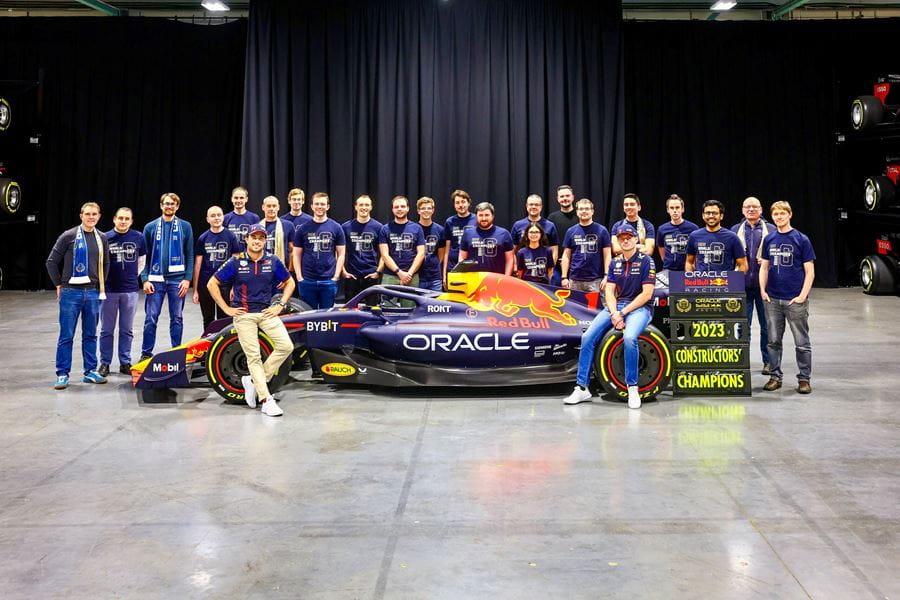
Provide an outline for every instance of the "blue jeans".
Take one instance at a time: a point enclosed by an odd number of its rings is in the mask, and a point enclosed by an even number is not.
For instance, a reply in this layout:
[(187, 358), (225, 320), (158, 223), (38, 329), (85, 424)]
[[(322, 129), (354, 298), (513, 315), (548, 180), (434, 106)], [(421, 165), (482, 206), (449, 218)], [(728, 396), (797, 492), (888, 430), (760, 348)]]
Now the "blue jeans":
[(313, 280), (305, 279), (299, 282), (299, 287), (301, 300), (313, 309), (326, 308), (330, 308), (334, 306), (337, 289), (337, 282), (330, 279), (324, 280)]
[(425, 289), (439, 292), (443, 291), (443, 285), (441, 279), (434, 280), (420, 280), (418, 287)]
[(760, 338), (760, 349), (763, 364), (769, 364), (768, 337), (768, 326), (766, 314), (766, 308), (759, 288), (746, 288), (747, 311), (748, 327), (748, 342), (752, 333), (752, 329), (754, 305), (759, 318)]
[[(649, 308), (644, 306), (625, 316), (626, 325), (624, 331), (625, 378), (627, 385), (637, 385), (638, 381), (639, 357), (638, 338), (645, 329), (651, 320), (652, 314)], [(578, 364), (576, 383), (587, 388), (590, 380), (597, 345), (606, 333), (612, 328), (610, 312), (605, 307), (595, 318), (582, 336)], [(629, 302), (627, 301), (621, 301), (616, 304), (619, 311)]]
[(77, 323), (80, 316), (82, 324), (82, 345), (83, 367), (86, 373), (97, 368), (97, 327), (100, 309), (99, 293), (98, 289), (69, 288), (63, 287), (60, 292), (59, 305), (59, 317), (60, 331), (56, 356), (56, 375), (68, 375), (71, 369), (73, 342)]
[(164, 299), (168, 298), (170, 325), (170, 335), (172, 347), (180, 345), (182, 340), (183, 325), (182, 316), (184, 299), (178, 296), (180, 280), (168, 281), (162, 282), (153, 282), (155, 293), (146, 295), (145, 302), (145, 317), (142, 344), (142, 355), (152, 354), (156, 341), (156, 330)]
[(100, 363), (109, 365), (112, 360), (114, 331), (118, 320), (119, 333), (118, 354), (119, 364), (131, 364), (131, 350), (133, 339), (133, 324), (139, 292), (127, 292), (121, 293), (107, 292), (107, 297), (101, 304)]
[(779, 380), (783, 379), (783, 373), (781, 368), (782, 354), (782, 341), (785, 330), (785, 321), (790, 326), (794, 340), (796, 360), (799, 372), (797, 377), (798, 381), (809, 381), (811, 374), (811, 344), (809, 334), (808, 316), (809, 300), (803, 303), (789, 304), (790, 300), (771, 299), (766, 305), (769, 341), (768, 346), (771, 376)]

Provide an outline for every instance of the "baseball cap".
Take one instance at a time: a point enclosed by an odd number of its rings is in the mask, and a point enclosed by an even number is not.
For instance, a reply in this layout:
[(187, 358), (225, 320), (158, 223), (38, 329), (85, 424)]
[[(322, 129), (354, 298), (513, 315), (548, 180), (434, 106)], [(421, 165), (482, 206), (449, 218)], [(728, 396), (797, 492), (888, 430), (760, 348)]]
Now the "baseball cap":
[(256, 233), (262, 233), (263, 235), (267, 235), (266, 229), (262, 225), (258, 224), (252, 224), (248, 229), (245, 235), (249, 237), (250, 236)]
[(621, 222), (614, 227), (613, 235), (619, 236), (624, 235), (629, 235), (635, 237), (637, 237), (638, 234), (635, 228), (630, 223), (626, 222)]

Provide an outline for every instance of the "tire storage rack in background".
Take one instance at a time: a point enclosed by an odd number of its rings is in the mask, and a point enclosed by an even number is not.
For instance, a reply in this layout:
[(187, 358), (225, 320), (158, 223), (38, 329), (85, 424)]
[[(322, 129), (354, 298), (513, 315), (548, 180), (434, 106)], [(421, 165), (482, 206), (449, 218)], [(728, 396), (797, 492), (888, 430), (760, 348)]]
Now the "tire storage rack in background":
[[(872, 94), (856, 96), (850, 104), (849, 118), (846, 122), (847, 129), (836, 134), (837, 158), (843, 178), (839, 192), (840, 204), (838, 219), (846, 253), (844, 265), (853, 275), (842, 283), (854, 283), (856, 275), (865, 294), (896, 294), (900, 288), (900, 187), (900, 83), (899, 75), (883, 75), (875, 78)], [(855, 94), (862, 89), (856, 86)]]
[(669, 303), (671, 330), (670, 338), (674, 363), (672, 386), (674, 395), (752, 396), (749, 352), (749, 330), (747, 323), (743, 273), (736, 271), (686, 273), (680, 280), (671, 273), (669, 281), (670, 289)]

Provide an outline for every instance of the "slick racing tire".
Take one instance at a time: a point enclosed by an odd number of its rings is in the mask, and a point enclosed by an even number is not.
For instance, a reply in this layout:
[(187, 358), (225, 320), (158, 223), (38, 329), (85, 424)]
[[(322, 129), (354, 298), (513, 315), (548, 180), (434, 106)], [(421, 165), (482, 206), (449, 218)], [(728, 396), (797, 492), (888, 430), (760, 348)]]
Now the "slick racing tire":
[[(640, 395), (643, 400), (649, 400), (668, 387), (672, 371), (672, 359), (670, 347), (665, 337), (659, 329), (651, 325), (639, 336), (639, 373), (638, 386)], [(626, 400), (628, 395), (625, 379), (623, 332), (612, 328), (601, 340), (596, 351), (594, 366), (594, 374), (604, 390), (615, 397)]]
[(888, 176), (877, 176), (866, 179), (864, 187), (864, 204), (866, 211), (872, 213), (881, 211), (886, 206), (893, 205), (896, 191), (893, 181)]
[(21, 206), (22, 198), (21, 188), (18, 183), (10, 179), (4, 178), (0, 178), (0, 209), (4, 213), (11, 215), (15, 214)]
[(877, 97), (869, 95), (865, 95), (856, 98), (851, 105), (851, 124), (854, 130), (863, 130), (873, 126), (881, 122), (884, 114), (884, 107), (881, 101)]
[[(206, 363), (206, 373), (211, 386), (218, 394), (228, 401), (239, 402), (244, 402), (244, 391), (241, 378), (249, 374), (246, 357), (239, 342), (236, 330), (232, 327), (227, 327), (213, 341), (208, 352)], [(268, 384), (269, 392), (273, 393), (282, 387), (287, 380), (292, 366), (292, 361), (290, 355), (282, 364), (274, 377)], [(260, 331), (259, 338), (261, 357), (263, 361), (272, 353), (274, 345), (271, 339)]]
[(898, 281), (897, 276), (898, 270), (896, 261), (889, 257), (878, 255), (868, 255), (860, 262), (860, 279), (864, 294), (874, 295), (894, 293)]
[[(302, 300), (292, 297), (287, 301), (288, 307), (282, 311), (281, 315), (302, 313), (313, 309)], [(282, 296), (280, 293), (273, 296), (272, 303), (281, 301)]]

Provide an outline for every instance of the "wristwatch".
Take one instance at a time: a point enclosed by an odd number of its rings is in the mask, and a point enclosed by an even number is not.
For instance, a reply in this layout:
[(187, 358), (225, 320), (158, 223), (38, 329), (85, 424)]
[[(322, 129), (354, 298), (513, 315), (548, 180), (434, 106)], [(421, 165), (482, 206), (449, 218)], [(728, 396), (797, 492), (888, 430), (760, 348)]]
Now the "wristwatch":
[(272, 305), (279, 305), (283, 308), (287, 308), (288, 306), (288, 304), (282, 301), (277, 301), (272, 303), (274, 304)]

